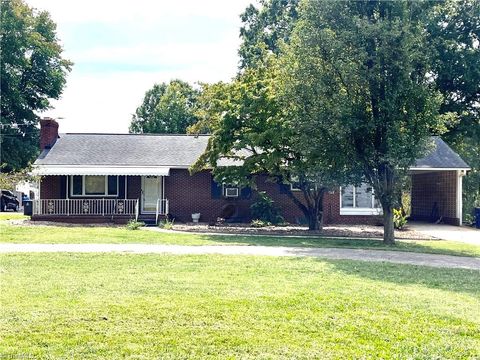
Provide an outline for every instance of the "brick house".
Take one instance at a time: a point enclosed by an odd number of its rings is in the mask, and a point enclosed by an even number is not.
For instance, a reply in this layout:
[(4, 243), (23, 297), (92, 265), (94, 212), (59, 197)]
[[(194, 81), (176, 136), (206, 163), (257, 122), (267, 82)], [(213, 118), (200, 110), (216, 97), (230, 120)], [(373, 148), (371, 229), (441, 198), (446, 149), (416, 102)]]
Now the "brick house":
[[(42, 119), (40, 137), (41, 154), (34, 164), (34, 173), (41, 176), (40, 185), (40, 198), (34, 201), (32, 219), (71, 222), (125, 222), (132, 218), (154, 221), (168, 214), (181, 222), (190, 222), (192, 213), (201, 213), (200, 222), (213, 222), (219, 217), (224, 217), (232, 221), (251, 221), (249, 208), (255, 199), (255, 192), (250, 189), (215, 183), (209, 170), (190, 175), (188, 169), (205, 150), (209, 136), (122, 134), (58, 134), (58, 122), (52, 119)], [(424, 220), (442, 218), (445, 223), (460, 224), (462, 204), (462, 178), (470, 167), (440, 139), (435, 137), (433, 150), (410, 169), (412, 180), (412, 219)], [(381, 223), (381, 211), (370, 186), (365, 184), (357, 187), (349, 186), (327, 193), (324, 200), (324, 223)], [(304, 217), (301, 212), (286, 195), (287, 185), (279, 185), (268, 181), (267, 176), (257, 176), (258, 191), (266, 191), (280, 208), (285, 219), (291, 223), (304, 223)], [(301, 193), (292, 188), (293, 192), (301, 199)]]

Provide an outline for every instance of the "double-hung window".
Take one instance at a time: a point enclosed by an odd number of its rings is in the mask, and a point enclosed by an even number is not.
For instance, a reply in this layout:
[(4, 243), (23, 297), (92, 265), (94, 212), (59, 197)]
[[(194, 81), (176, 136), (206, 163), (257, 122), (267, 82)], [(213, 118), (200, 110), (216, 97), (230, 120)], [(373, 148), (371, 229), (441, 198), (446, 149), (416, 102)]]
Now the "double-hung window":
[(341, 188), (340, 201), (340, 215), (381, 215), (381, 207), (374, 194), (373, 188), (369, 185), (364, 183), (359, 186), (353, 186), (351, 185)]
[(76, 175), (70, 177), (70, 194), (72, 197), (79, 196), (118, 196), (118, 176), (108, 176), (86, 175)]

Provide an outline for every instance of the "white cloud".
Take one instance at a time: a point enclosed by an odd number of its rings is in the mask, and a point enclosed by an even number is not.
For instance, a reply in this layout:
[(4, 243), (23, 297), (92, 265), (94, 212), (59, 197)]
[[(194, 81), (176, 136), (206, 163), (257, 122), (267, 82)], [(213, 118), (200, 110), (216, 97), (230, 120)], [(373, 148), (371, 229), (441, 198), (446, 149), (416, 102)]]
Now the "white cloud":
[[(229, 79), (236, 74), (238, 58), (240, 14), (252, 0), (227, 1), (223, 0), (187, 0), (165, 1), (137, 0), (133, 1), (95, 0), (70, 1), (60, 0), (26, 0), (30, 5), (50, 12), (52, 18), (58, 25), (58, 35), (65, 47), (65, 57), (75, 62), (73, 70), (68, 78), (66, 88), (61, 99), (52, 103), (53, 108), (42, 115), (63, 118), (59, 120), (61, 132), (127, 132), (132, 113), (141, 102), (145, 91), (155, 83), (177, 78), (193, 83), (197, 81), (212, 82)], [(111, 33), (91, 34), (92, 24), (107, 26)], [(128, 30), (129, 38), (124, 40), (119, 36), (109, 39), (116, 30), (121, 34)], [(102, 43), (97, 42), (96, 37), (102, 37)], [(80, 37), (82, 44), (76, 42)]]

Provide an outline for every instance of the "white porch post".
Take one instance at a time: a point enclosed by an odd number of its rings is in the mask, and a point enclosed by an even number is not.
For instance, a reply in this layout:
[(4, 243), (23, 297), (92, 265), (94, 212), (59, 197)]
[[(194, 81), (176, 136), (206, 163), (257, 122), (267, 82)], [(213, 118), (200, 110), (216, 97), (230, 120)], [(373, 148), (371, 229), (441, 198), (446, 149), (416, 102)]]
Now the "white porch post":
[(127, 198), (127, 186), (128, 176), (126, 175), (125, 174), (124, 179), (125, 184), (124, 186), (125, 190), (124, 197), (125, 201)]
[(456, 200), (456, 215), (459, 220), (460, 224), (460, 226), (462, 225), (463, 213), (463, 205), (462, 190), (463, 192), (462, 186), (463, 180), (463, 176), (465, 176), (465, 171), (463, 170), (457, 170), (457, 179)]

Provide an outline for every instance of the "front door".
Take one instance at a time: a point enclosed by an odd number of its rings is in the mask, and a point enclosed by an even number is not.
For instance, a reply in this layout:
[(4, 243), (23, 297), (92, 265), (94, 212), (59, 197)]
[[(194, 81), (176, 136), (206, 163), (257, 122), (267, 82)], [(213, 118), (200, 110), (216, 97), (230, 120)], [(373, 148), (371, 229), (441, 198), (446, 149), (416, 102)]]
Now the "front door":
[(161, 176), (142, 176), (142, 213), (156, 213), (157, 200), (162, 198), (161, 195)]

